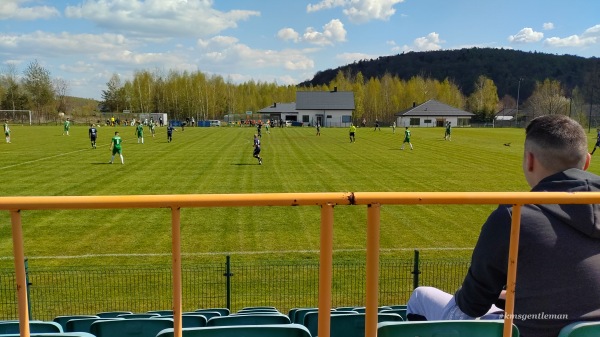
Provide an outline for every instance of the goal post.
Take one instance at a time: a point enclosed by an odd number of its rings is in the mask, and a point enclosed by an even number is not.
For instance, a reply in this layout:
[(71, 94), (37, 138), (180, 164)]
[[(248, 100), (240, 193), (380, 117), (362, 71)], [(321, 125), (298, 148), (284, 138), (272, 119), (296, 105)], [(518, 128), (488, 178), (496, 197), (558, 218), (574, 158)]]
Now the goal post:
[(30, 110), (0, 110), (0, 120), (8, 120), (13, 122), (18, 121), (22, 124), (27, 123), (32, 126), (32, 111)]

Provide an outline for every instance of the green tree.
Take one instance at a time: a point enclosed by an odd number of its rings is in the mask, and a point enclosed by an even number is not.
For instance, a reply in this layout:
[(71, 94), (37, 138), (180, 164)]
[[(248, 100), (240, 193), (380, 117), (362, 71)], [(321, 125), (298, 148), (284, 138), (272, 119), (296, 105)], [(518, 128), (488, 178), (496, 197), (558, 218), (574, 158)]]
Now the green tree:
[(469, 97), (467, 101), (468, 110), (480, 116), (484, 119), (492, 118), (496, 111), (499, 101), (497, 88), (493, 81), (485, 76), (480, 75), (475, 83), (475, 90)]
[(25, 89), (28, 93), (35, 110), (39, 112), (48, 114), (50, 105), (54, 100), (54, 94), (53, 87), (49, 71), (43, 67), (35, 60), (29, 64), (24, 72), (23, 85)]
[(568, 115), (569, 109), (569, 100), (565, 97), (563, 88), (558, 80), (547, 79), (542, 82), (537, 81), (534, 91), (525, 103), (531, 118), (543, 115), (564, 114)]

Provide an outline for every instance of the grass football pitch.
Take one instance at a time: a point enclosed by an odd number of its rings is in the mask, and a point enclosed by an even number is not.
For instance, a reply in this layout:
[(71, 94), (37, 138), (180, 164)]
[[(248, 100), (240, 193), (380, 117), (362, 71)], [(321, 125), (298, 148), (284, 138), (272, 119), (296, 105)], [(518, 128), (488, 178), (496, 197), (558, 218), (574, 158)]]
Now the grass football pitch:
[[(72, 126), (69, 136), (62, 135), (62, 126), (27, 126), (13, 125), (11, 144), (0, 143), (1, 196), (132, 195), (296, 192), (479, 191), (525, 191), (529, 189), (522, 175), (521, 166), (524, 129), (453, 128), (452, 141), (443, 140), (444, 128), (412, 128), (413, 151), (406, 146), (402, 151), (403, 130), (358, 128), (356, 143), (350, 143), (347, 128), (322, 128), (320, 136), (316, 136), (315, 129), (306, 127), (272, 128), (268, 134), (263, 127), (262, 146), (263, 166), (252, 155), (252, 139), (255, 129), (248, 127), (195, 128), (177, 129), (170, 144), (164, 128), (158, 128), (154, 138), (146, 127), (144, 144), (138, 144), (133, 127), (99, 127), (98, 149), (92, 149), (88, 139), (88, 126)], [(25, 249), (30, 264), (54, 266), (123, 264), (136, 265), (170, 263), (170, 211), (166, 209), (124, 210), (22, 211)], [(299, 207), (207, 208), (183, 209), (181, 213), (183, 263), (219, 259), (228, 254), (244, 259), (269, 259), (299, 261), (318, 258), (320, 214), (319, 207), (303, 206)], [(421, 249), (422, 255), (440, 259), (468, 257), (484, 221), (494, 205), (456, 206), (428, 206), (383, 206), (381, 210), (381, 246), (383, 257), (411, 256), (413, 249)], [(334, 212), (334, 259), (363, 260), (366, 244), (366, 208), (361, 206), (337, 206)], [(10, 220), (8, 212), (0, 212), (0, 267), (13, 268)], [(109, 142), (115, 131), (119, 131), (123, 139), (124, 166), (117, 159), (110, 165)], [(593, 161), (589, 171), (600, 172), (600, 165)], [(595, 140), (590, 133), (590, 150)]]

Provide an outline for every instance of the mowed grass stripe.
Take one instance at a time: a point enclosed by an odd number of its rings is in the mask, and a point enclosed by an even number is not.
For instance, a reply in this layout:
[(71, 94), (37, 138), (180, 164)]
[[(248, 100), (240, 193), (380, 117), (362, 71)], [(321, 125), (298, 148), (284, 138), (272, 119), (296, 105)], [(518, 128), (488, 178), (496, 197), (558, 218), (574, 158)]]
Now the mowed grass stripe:
[[(527, 191), (528, 187), (522, 175), (521, 165), (524, 130), (454, 128), (452, 142), (443, 141), (443, 128), (412, 128), (413, 152), (406, 147), (401, 151), (403, 128), (398, 128), (394, 135), (388, 127), (377, 132), (370, 128), (359, 128), (356, 143), (349, 143), (348, 129), (323, 128), (321, 137), (315, 135), (315, 128), (272, 128), (269, 135), (263, 128), (263, 149), (264, 165), (260, 166), (252, 155), (252, 137), (256, 130), (248, 127), (192, 128), (175, 132), (173, 143), (167, 143), (165, 128), (158, 128), (154, 139), (145, 128), (145, 144), (138, 144), (132, 127), (100, 127), (98, 150), (91, 149), (87, 136), (87, 126), (76, 125), (69, 136), (62, 136), (62, 127), (13, 126), (13, 144), (0, 144), (2, 183), (0, 195), (92, 195), (303, 192), (392, 191)], [(27, 211), (22, 213), (26, 252), (31, 262), (47, 265), (69, 263), (78, 264), (82, 261), (36, 260), (35, 256), (115, 255), (109, 258), (85, 259), (88, 264), (133, 264), (168, 263), (170, 250), (170, 211), (165, 209), (137, 210)], [(249, 208), (182, 209), (182, 249), (187, 255), (186, 261), (205, 260), (214, 252), (283, 252), (275, 258), (294, 260), (314, 259), (319, 247), (320, 208), (316, 207), (257, 207)], [(462, 206), (433, 205), (429, 206), (384, 206), (381, 210), (381, 246), (392, 259), (405, 247), (452, 248), (473, 247), (482, 223), (494, 206), (488, 205)], [(363, 259), (366, 239), (366, 208), (339, 206), (335, 208), (334, 247), (338, 258)], [(119, 130), (124, 140), (125, 165), (107, 164), (110, 157), (108, 145), (115, 130)], [(0, 220), (0, 257), (12, 256), (12, 246), (9, 214), (2, 212)], [(468, 256), (468, 251), (429, 253), (439, 257)], [(591, 172), (598, 172), (600, 166), (592, 160)], [(257, 259), (266, 257), (246, 254), (245, 259)], [(167, 254), (153, 257), (141, 257), (145, 254)], [(13, 267), (7, 259), (0, 264)]]

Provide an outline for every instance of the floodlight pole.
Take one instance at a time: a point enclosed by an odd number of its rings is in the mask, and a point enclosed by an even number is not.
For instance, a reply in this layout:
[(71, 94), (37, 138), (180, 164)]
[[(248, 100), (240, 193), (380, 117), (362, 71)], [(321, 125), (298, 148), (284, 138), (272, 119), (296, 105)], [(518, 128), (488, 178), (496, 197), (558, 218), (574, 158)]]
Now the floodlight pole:
[(518, 119), (519, 106), (520, 94), (520, 87), (522, 79), (521, 76), (518, 81), (518, 89), (517, 96), (516, 107), (516, 111), (515, 118)]

